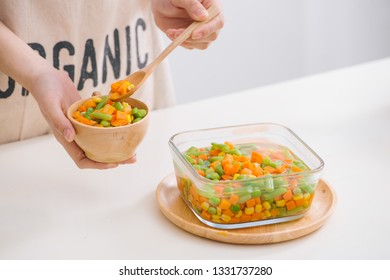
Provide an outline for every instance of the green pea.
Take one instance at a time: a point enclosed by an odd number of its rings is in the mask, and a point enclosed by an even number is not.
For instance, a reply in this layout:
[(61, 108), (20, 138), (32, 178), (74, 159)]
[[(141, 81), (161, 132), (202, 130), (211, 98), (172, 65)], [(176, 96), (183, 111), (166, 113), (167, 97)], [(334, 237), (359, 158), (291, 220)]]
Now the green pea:
[(220, 198), (216, 197), (210, 197), (209, 200), (210, 204), (214, 206), (217, 206), (220, 202)]
[(240, 208), (241, 207), (237, 204), (233, 205), (230, 207), (230, 210), (234, 213), (235, 213), (239, 212)]
[(215, 215), (217, 213), (217, 209), (214, 207), (210, 206), (207, 210), (208, 213), (212, 215)]
[(94, 108), (90, 107), (86, 110), (86, 114), (90, 114), (94, 112), (96, 110)]
[(205, 172), (205, 174), (206, 176), (211, 174), (214, 173), (214, 169), (210, 168), (208, 168)]
[(209, 179), (214, 180), (219, 180), (220, 178), (219, 174), (215, 172), (211, 172), (213, 173), (209, 173), (208, 175), (205, 176)]
[(106, 114), (107, 113), (98, 112), (94, 111), (96, 112), (91, 113), (91, 116), (97, 119), (109, 121), (112, 119), (112, 115)]
[(196, 164), (194, 164), (193, 167), (195, 170), (200, 170), (201, 169), (200, 165)]
[(147, 113), (148, 112), (144, 109), (139, 109), (136, 107), (135, 106), (132, 110), (132, 115), (136, 118), (143, 118)]

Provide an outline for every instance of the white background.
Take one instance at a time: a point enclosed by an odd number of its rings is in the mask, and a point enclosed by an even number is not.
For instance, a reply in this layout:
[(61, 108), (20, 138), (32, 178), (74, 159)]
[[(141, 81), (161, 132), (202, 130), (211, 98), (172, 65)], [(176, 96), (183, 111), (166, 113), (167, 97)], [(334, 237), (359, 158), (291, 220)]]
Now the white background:
[(390, 56), (390, 0), (385, 0), (223, 0), (224, 11), (226, 22), (218, 40), (206, 51), (195, 50), (191, 51), (181, 48), (176, 49), (169, 57), (178, 103), (185, 103), (201, 99), (274, 83)]

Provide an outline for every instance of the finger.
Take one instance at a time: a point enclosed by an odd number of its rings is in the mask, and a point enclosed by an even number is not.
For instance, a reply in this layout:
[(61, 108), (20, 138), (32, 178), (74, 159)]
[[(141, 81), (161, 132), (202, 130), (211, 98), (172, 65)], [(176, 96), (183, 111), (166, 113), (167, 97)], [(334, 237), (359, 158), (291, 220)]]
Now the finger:
[(202, 5), (201, 1), (195, 0), (172, 0), (172, 4), (177, 7), (180, 8), (184, 9), (192, 19), (198, 21), (202, 21), (206, 19), (208, 15), (206, 8)]
[(56, 130), (56, 132), (62, 135), (68, 142), (73, 142), (75, 135), (75, 131), (71, 123), (66, 116), (64, 112), (65, 112), (67, 107), (65, 104), (61, 104), (61, 101), (54, 99), (49, 99), (45, 107), (45, 110), (41, 110), (45, 116), (46, 120), (50, 122), (52, 128)]
[(85, 154), (77, 144), (73, 141), (74, 142), (70, 142), (64, 141), (64, 140), (61, 136), (56, 133), (54, 133), (57, 139), (62, 145), (72, 159), (75, 163), (80, 169), (102, 169), (100, 170), (114, 168), (118, 166), (118, 163), (102, 163), (94, 161), (88, 158), (87, 158)]
[(135, 163), (137, 159), (135, 154), (134, 156), (133, 156), (126, 160), (122, 162), (119, 163), (121, 164), (131, 164)]
[(209, 37), (211, 34), (216, 33), (224, 27), (224, 23), (225, 23), (224, 17), (222, 13), (219, 14), (219, 15), (206, 24), (200, 26), (192, 32), (191, 39), (196, 40), (200, 40), (200, 39)]

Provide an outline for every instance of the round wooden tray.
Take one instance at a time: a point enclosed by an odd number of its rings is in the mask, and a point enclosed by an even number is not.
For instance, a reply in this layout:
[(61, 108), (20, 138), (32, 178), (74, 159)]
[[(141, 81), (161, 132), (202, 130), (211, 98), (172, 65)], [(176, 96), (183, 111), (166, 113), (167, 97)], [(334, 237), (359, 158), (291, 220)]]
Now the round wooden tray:
[(337, 199), (334, 191), (330, 185), (321, 179), (316, 190), (316, 194), (312, 204), (308, 212), (300, 219), (293, 221), (247, 228), (225, 230), (213, 228), (204, 224), (200, 221), (196, 217), (181, 198), (174, 173), (171, 173), (160, 182), (156, 190), (156, 194), (159, 207), (163, 214), (172, 222), (179, 227), (193, 234), (209, 239), (226, 243), (243, 244), (265, 244), (281, 242), (298, 238), (306, 235), (320, 228), (332, 214), (335, 208)]

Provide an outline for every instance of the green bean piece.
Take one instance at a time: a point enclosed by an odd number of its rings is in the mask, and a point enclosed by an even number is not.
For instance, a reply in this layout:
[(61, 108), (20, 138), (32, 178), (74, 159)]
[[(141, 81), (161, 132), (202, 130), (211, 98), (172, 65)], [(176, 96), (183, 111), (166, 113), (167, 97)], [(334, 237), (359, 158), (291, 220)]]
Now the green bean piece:
[(245, 185), (241, 187), (237, 193), (240, 196), (251, 195), (253, 190), (252, 186)]
[(91, 116), (97, 119), (109, 121), (111, 121), (112, 117), (113, 116), (105, 113), (99, 112), (94, 111), (96, 112), (91, 113)]
[(260, 195), (262, 194), (260, 189), (258, 188), (254, 188), (252, 192), (252, 196), (253, 198), (258, 197), (262, 196)]
[(135, 123), (140, 121), (141, 120), (143, 119), (139, 117), (137, 118), (135, 118), (132, 123)]
[(189, 148), (186, 152), (186, 154), (191, 155), (198, 156), (200, 153), (198, 148), (193, 146)]
[(121, 102), (114, 102), (113, 107), (117, 109), (119, 111), (124, 111), (124, 108)]
[(294, 165), (299, 168), (303, 170), (307, 170), (308, 168), (304, 163), (298, 160), (294, 160), (293, 162), (293, 166)]
[(216, 165), (215, 165), (214, 169), (216, 173), (218, 173), (221, 177), (224, 173), (224, 171), (221, 164), (219, 163)]
[(187, 161), (191, 163), (191, 164), (195, 164), (196, 162), (193, 158), (186, 154), (183, 154), (183, 155)]
[(95, 109), (96, 110), (98, 110), (104, 107), (105, 106), (108, 99), (108, 96), (103, 96), (101, 102), (98, 103)]
[(292, 215), (297, 214), (303, 211), (304, 209), (304, 207), (302, 206), (298, 206), (300, 207), (297, 207), (291, 210), (287, 210), (286, 214), (288, 215)]
[(293, 190), (293, 194), (296, 195), (302, 194), (302, 190), (298, 187), (295, 187)]
[(199, 195), (200, 195), (206, 198), (210, 199), (214, 197), (215, 197), (215, 192), (213, 191), (202, 191), (200, 190), (198, 191)]
[(283, 187), (287, 187), (288, 184), (287, 183), (283, 178), (274, 178), (273, 180), (274, 188)]
[(215, 161), (221, 161), (225, 158), (222, 156), (212, 156), (214, 157), (210, 157), (210, 161), (211, 163)]
[(234, 189), (232, 186), (226, 186), (223, 191), (225, 193), (223, 194), (230, 195), (233, 193)]
[(228, 151), (226, 151), (226, 153), (235, 155), (240, 156), (242, 155), (241, 151), (236, 148), (233, 149)]
[(241, 195), (238, 201), (239, 204), (245, 203), (247, 200), (251, 199), (251, 194), (246, 194), (242, 196)]
[(269, 193), (263, 193), (262, 196), (262, 200), (269, 201), (267, 200), (272, 200), (277, 196), (284, 194), (287, 190), (286, 188), (278, 188), (273, 191)]
[(263, 160), (262, 167), (264, 168), (266, 166), (270, 166), (274, 168), (277, 168), (279, 163), (279, 166), (284, 163), (281, 161), (277, 161), (273, 162), (269, 157), (265, 157)]
[(286, 207), (277, 208), (279, 209), (279, 215), (277, 216), (286, 216), (287, 212), (287, 211)]
[(266, 175), (265, 175), (263, 180), (264, 184), (264, 186), (263, 190), (266, 191), (273, 191), (274, 189), (273, 181), (272, 176), (273, 175), (268, 174)]
[(204, 164), (204, 161), (203, 160), (199, 158), (198, 160), (198, 164), (201, 166), (205, 165)]
[(298, 183), (298, 187), (300, 187), (303, 192), (309, 193), (311, 194), (315, 192), (316, 184), (312, 183), (313, 184), (303, 183)]
[(212, 143), (211, 143), (213, 151), (214, 150), (221, 150), (222, 152), (226, 152), (230, 150), (230, 146), (226, 144)]
[(104, 127), (110, 127), (111, 125), (109, 121), (103, 120), (99, 123)]
[(205, 174), (206, 176), (211, 174), (214, 173), (214, 169), (212, 168), (208, 168), (205, 172)]

